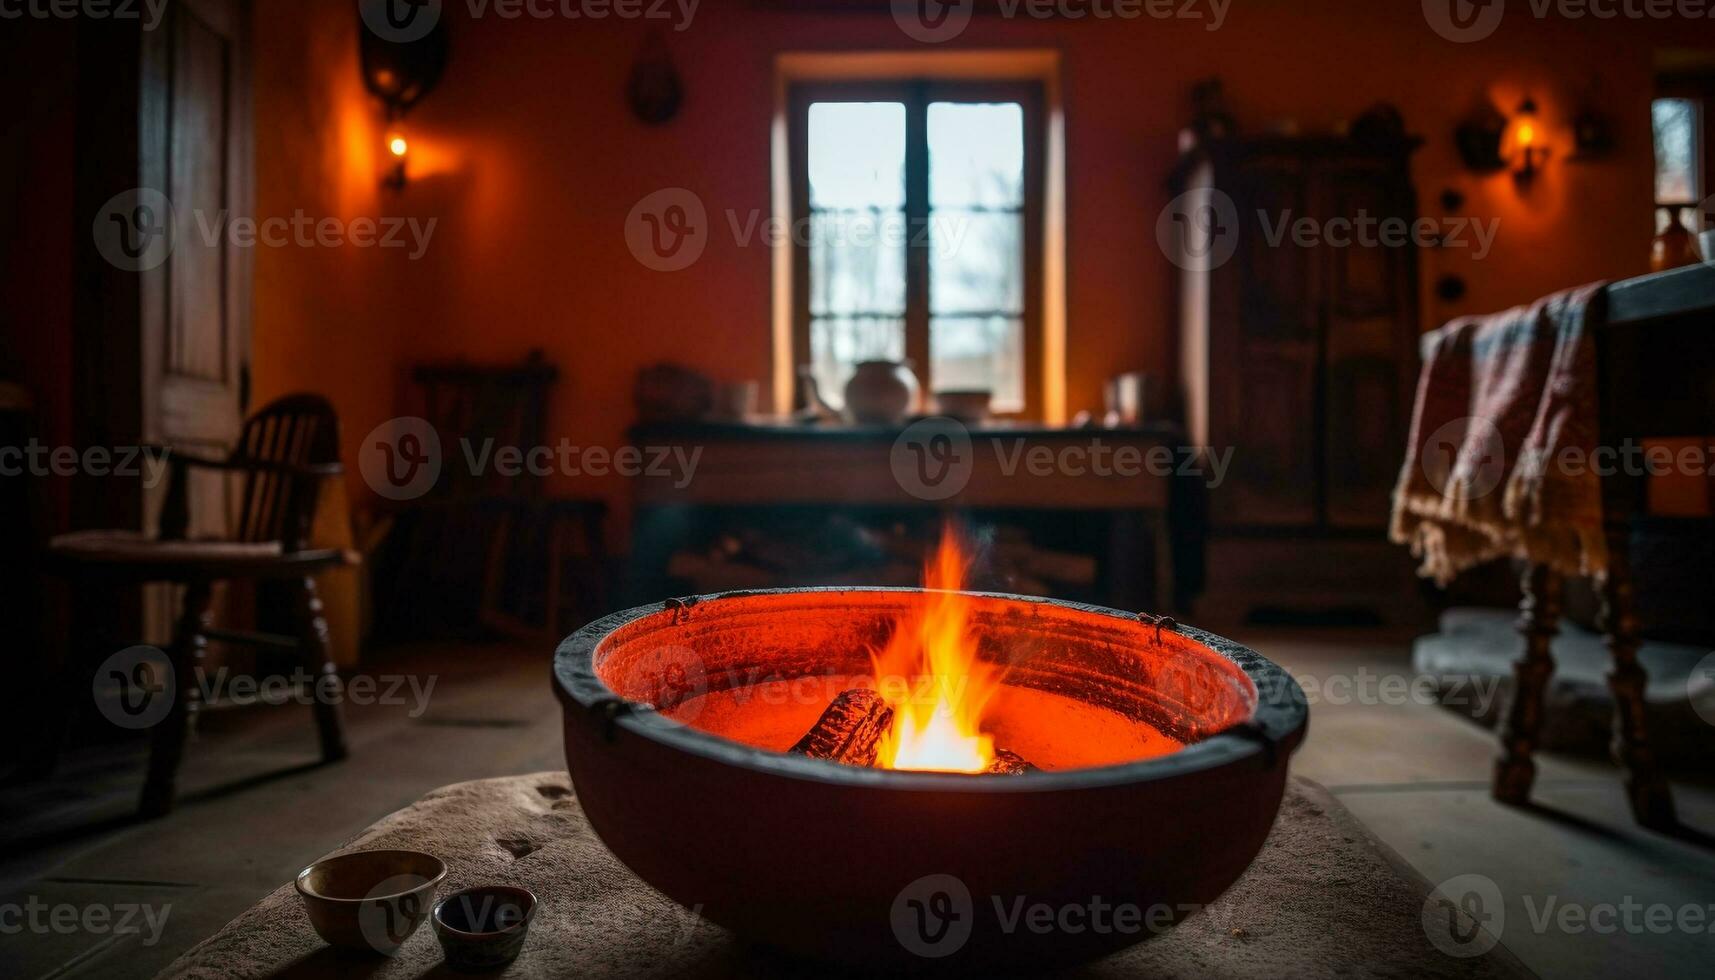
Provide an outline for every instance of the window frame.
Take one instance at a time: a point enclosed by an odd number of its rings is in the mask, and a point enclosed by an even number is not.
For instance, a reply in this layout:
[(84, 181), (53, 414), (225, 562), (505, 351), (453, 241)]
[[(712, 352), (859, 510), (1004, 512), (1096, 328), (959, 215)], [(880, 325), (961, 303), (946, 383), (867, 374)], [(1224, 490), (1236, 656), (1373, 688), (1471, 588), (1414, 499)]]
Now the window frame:
[(808, 165), (808, 114), (812, 102), (900, 102), (906, 109), (905, 208), (907, 235), (905, 270), (905, 356), (923, 386), (926, 411), (935, 388), (929, 344), (930, 310), (928, 245), (916, 244), (920, 231), (930, 219), (927, 108), (931, 102), (1017, 103), (1023, 111), (1023, 276), (1020, 318), (1023, 335), (1023, 409), (993, 414), (998, 418), (1039, 419), (1045, 415), (1043, 374), (1044, 340), (1043, 324), (1045, 163), (1044, 88), (1040, 81), (1025, 79), (975, 79), (908, 78), (793, 82), (787, 89), (787, 140), (791, 227), (803, 231), (791, 236), (793, 365), (809, 364), (812, 320), (810, 280), (810, 213)]

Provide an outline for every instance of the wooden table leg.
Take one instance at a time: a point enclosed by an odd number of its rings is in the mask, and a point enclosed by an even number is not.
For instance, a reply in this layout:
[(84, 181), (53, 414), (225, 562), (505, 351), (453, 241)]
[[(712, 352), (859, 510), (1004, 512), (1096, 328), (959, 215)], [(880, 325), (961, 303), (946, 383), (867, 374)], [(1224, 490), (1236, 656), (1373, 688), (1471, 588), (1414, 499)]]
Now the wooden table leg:
[(1633, 816), (1640, 825), (1655, 829), (1670, 829), (1678, 825), (1670, 790), (1660, 772), (1648, 742), (1644, 698), (1647, 676), (1638, 659), (1639, 639), (1629, 558), (1629, 523), (1615, 520), (1608, 525), (1609, 570), (1604, 586), (1603, 625), (1612, 662), (1607, 680), (1615, 701), (1612, 748), (1614, 759), (1622, 767)]
[(191, 721), (200, 705), (200, 689), (196, 674), (206, 647), (205, 631), (209, 626), (212, 586), (206, 582), (193, 582), (185, 586), (181, 609), (168, 655), (174, 675), (168, 712), (152, 729), (147, 773), (139, 810), (145, 818), (162, 816), (171, 810), (175, 792), (176, 774), (182, 759)]
[(1527, 565), (1521, 580), (1523, 595), (1517, 627), (1524, 639), (1524, 650), (1514, 666), (1514, 687), (1501, 728), (1502, 753), (1495, 766), (1492, 795), (1501, 802), (1520, 806), (1528, 802), (1536, 771), (1533, 758), (1540, 732), (1546, 688), (1554, 667), (1551, 649), (1561, 611), (1562, 576), (1544, 565)]
[(298, 586), (299, 650), (302, 664), (312, 679), (312, 706), (319, 737), (323, 761), (330, 762), (345, 758), (347, 753), (340, 707), (341, 682), (336, 668), (330, 659), (330, 645), (328, 627), (314, 577), (305, 575)]

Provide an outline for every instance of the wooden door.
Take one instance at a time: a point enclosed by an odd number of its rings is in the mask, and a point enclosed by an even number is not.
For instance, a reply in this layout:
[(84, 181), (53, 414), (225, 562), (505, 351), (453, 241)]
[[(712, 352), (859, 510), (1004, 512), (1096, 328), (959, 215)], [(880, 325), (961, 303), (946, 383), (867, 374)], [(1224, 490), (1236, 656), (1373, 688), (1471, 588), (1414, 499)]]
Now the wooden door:
[[(251, 215), (251, 149), (248, 32), (248, 5), (240, 0), (185, 0), (171, 5), (165, 25), (144, 35), (141, 144), (143, 186), (163, 188), (173, 206), (176, 232), (171, 256), (159, 269), (154, 288), (145, 291), (141, 323), (146, 417), (157, 441), (194, 451), (223, 454), (237, 436), (248, 396), (250, 248), (236, 246), (228, 232), (232, 219)], [(211, 482), (192, 487), (191, 534), (221, 535), (226, 529), (225, 498), (219, 475), (203, 475)]]
[[(219, 455), (235, 440), (247, 398), (251, 256), (227, 234), (233, 218), (251, 213), (250, 0), (179, 0), (165, 6), (162, 22), (146, 31), (135, 18), (80, 19), (78, 26), (76, 227), (92, 231), (79, 237), (74, 310), (73, 361), (74, 437), (83, 446), (162, 444)], [(142, 479), (85, 475), (72, 483), (73, 526), (155, 529), (164, 486), (148, 486)], [(162, 642), (172, 605), (164, 590), (149, 590), (140, 607), (132, 596), (103, 597), (116, 637)], [(228, 493), (219, 476), (192, 487), (191, 534), (219, 535), (226, 531)], [(138, 251), (126, 250), (144, 241), (159, 243)], [(147, 223), (138, 203), (149, 206)], [(117, 226), (117, 238), (102, 234)]]

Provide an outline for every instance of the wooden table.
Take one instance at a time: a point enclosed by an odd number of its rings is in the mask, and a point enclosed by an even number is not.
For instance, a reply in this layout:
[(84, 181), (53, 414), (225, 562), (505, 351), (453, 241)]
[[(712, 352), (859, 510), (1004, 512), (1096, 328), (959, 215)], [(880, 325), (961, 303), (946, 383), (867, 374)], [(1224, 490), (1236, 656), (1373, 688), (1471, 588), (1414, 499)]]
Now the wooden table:
[[(646, 543), (652, 518), (662, 509), (759, 508), (790, 506), (1103, 513), (1114, 522), (1106, 562), (1109, 599), (1116, 604), (1170, 601), (1177, 607), (1199, 589), (1201, 534), (1192, 499), (1203, 477), (1178, 473), (1189, 456), (1178, 427), (1168, 425), (1106, 429), (1079, 429), (1001, 425), (966, 428), (952, 423), (920, 423), (904, 427), (811, 426), (779, 423), (636, 426), (630, 433), (632, 445), (699, 453), (693, 476), (688, 481), (640, 476), (632, 481), (640, 536), (634, 555), (660, 550), (660, 543)], [(1139, 557), (1143, 538), (1150, 539), (1148, 566)], [(1183, 575), (1185, 565), (1197, 564), (1197, 574)], [(924, 448), (950, 449), (951, 457)]]
[[(1704, 264), (1618, 282), (1607, 288), (1605, 318), (1596, 333), (1600, 446), (1619, 447), (1652, 438), (1711, 435), (1715, 428), (1715, 266)], [(1613, 753), (1624, 774), (1630, 806), (1639, 825), (1670, 831), (1678, 825), (1670, 791), (1650, 745), (1645, 720), (1645, 672), (1638, 662), (1639, 635), (1629, 554), (1633, 518), (1643, 511), (1645, 475), (1620, 468), (1602, 477), (1603, 517), (1610, 568), (1603, 584), (1603, 624), (1613, 665), (1607, 679), (1615, 702)], [(1545, 693), (1554, 665), (1550, 648), (1561, 612), (1561, 576), (1547, 567), (1532, 565), (1523, 574), (1519, 627), (1526, 643), (1515, 668), (1515, 693), (1502, 721), (1502, 753), (1496, 764), (1492, 793), (1502, 803), (1527, 804), (1535, 776), (1534, 755), (1541, 728)]]

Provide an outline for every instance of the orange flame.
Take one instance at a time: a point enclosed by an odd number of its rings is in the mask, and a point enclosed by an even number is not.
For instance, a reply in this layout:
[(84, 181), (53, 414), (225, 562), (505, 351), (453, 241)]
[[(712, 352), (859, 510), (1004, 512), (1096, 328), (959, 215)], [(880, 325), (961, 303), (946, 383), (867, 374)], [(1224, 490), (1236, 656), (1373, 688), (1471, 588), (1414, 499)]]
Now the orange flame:
[(924, 605), (915, 615), (902, 619), (885, 649), (873, 658), (878, 687), (894, 709), (893, 725), (880, 742), (877, 766), (884, 768), (979, 773), (994, 761), (994, 739), (981, 728), (983, 710), (999, 686), (1000, 672), (978, 659), (968, 623), (972, 600), (960, 594), (969, 560), (961, 549), (956, 531), (949, 526), (924, 571)]

